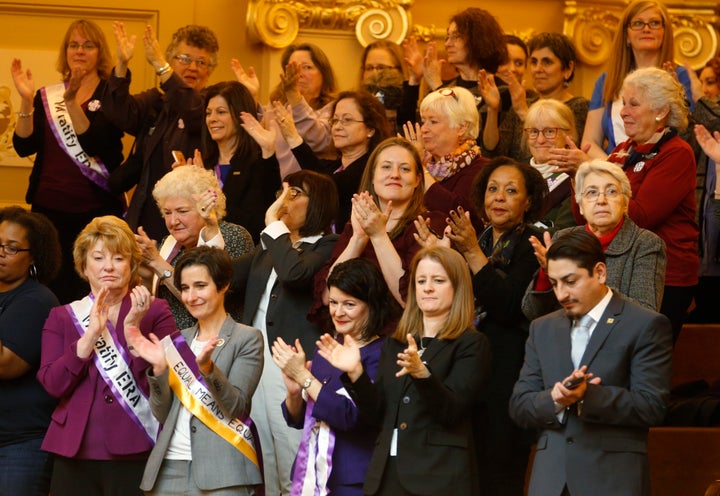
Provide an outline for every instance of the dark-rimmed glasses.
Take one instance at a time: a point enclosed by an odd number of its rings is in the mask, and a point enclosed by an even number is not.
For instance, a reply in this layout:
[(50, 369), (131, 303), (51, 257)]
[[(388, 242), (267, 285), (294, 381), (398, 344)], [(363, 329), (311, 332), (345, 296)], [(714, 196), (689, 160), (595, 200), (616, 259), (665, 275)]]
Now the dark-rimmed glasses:
[(21, 252), (28, 252), (32, 250), (28, 248), (18, 248), (17, 246), (13, 245), (4, 244), (0, 244), (0, 249), (4, 255), (9, 256), (14, 256)]
[(530, 140), (536, 140), (541, 132), (545, 139), (551, 140), (556, 138), (560, 130), (567, 132), (569, 129), (554, 127), (547, 127), (542, 129), (532, 128), (524, 128), (523, 130)]
[(647, 22), (641, 20), (637, 20), (633, 21), (628, 24), (629, 29), (636, 31), (642, 31), (646, 26), (653, 30), (658, 30), (664, 28), (664, 21), (655, 19)]

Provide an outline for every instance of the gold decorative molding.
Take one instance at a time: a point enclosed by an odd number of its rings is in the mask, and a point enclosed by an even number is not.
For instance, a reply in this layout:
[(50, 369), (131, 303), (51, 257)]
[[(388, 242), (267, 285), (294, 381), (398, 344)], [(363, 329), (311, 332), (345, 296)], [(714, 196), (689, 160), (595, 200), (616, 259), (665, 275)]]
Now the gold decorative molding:
[(415, 0), (251, 0), (247, 10), (247, 24), (250, 36), (256, 41), (274, 48), (283, 48), (293, 43), (301, 29), (315, 29), (348, 31), (354, 30), (358, 40), (363, 47), (376, 40), (385, 40), (399, 43), (407, 36), (411, 23), (410, 10)]
[[(607, 61), (611, 54), (613, 37), (619, 25), (621, 14), (628, 3), (621, 1), (583, 0), (566, 0), (564, 10), (565, 18), (563, 32), (572, 39), (576, 47), (578, 59), (589, 66), (598, 66)], [(695, 69), (702, 68), (709, 59), (716, 55), (718, 48), (718, 37), (717, 28), (719, 21), (718, 15), (720, 11), (717, 2), (699, 1), (690, 1), (674, 4), (666, 3), (672, 21), (675, 45), (675, 62), (682, 63), (686, 61)]]

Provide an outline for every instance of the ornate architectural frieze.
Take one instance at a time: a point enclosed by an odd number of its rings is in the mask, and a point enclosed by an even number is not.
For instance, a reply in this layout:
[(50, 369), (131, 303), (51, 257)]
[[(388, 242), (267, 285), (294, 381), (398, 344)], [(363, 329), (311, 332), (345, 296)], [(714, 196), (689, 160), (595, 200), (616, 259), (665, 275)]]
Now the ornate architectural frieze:
[(402, 41), (408, 33), (411, 22), (409, 10), (415, 0), (255, 0), (251, 0), (247, 12), (247, 23), (250, 34), (255, 40), (275, 48), (284, 48), (294, 41), (300, 29), (316, 29), (350, 31), (354, 30), (358, 41), (364, 46), (376, 40), (384, 40), (398, 42)]

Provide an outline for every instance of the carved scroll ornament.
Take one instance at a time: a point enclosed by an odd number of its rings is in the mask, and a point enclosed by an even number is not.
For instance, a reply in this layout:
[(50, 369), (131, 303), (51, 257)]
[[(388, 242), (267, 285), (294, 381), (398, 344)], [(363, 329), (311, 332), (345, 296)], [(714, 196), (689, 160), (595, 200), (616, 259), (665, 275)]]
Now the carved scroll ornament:
[(300, 29), (320, 29), (345, 31), (354, 30), (358, 40), (363, 47), (379, 39), (400, 43), (408, 33), (411, 22), (409, 10), (415, 0), (307, 0), (303, 1), (289, 0), (251, 0), (247, 12), (247, 23), (252, 39), (275, 48), (283, 48), (293, 43)]

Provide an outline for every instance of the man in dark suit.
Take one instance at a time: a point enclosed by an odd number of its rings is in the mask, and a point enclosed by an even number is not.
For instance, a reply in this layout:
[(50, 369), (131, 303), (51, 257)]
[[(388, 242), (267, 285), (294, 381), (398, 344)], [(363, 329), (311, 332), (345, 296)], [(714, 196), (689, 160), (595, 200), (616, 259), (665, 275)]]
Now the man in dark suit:
[(508, 407), (511, 416), (521, 427), (541, 429), (533, 466), (529, 496), (637, 496), (650, 494), (647, 455), (647, 436), (649, 427), (661, 423), (665, 414), (665, 402), (669, 391), (672, 342), (670, 323), (663, 315), (648, 310), (612, 291), (605, 284), (606, 271), (604, 254), (599, 239), (585, 231), (561, 237), (547, 251), (548, 273), (558, 300), (564, 308), (532, 322), (526, 346), (525, 361)]

